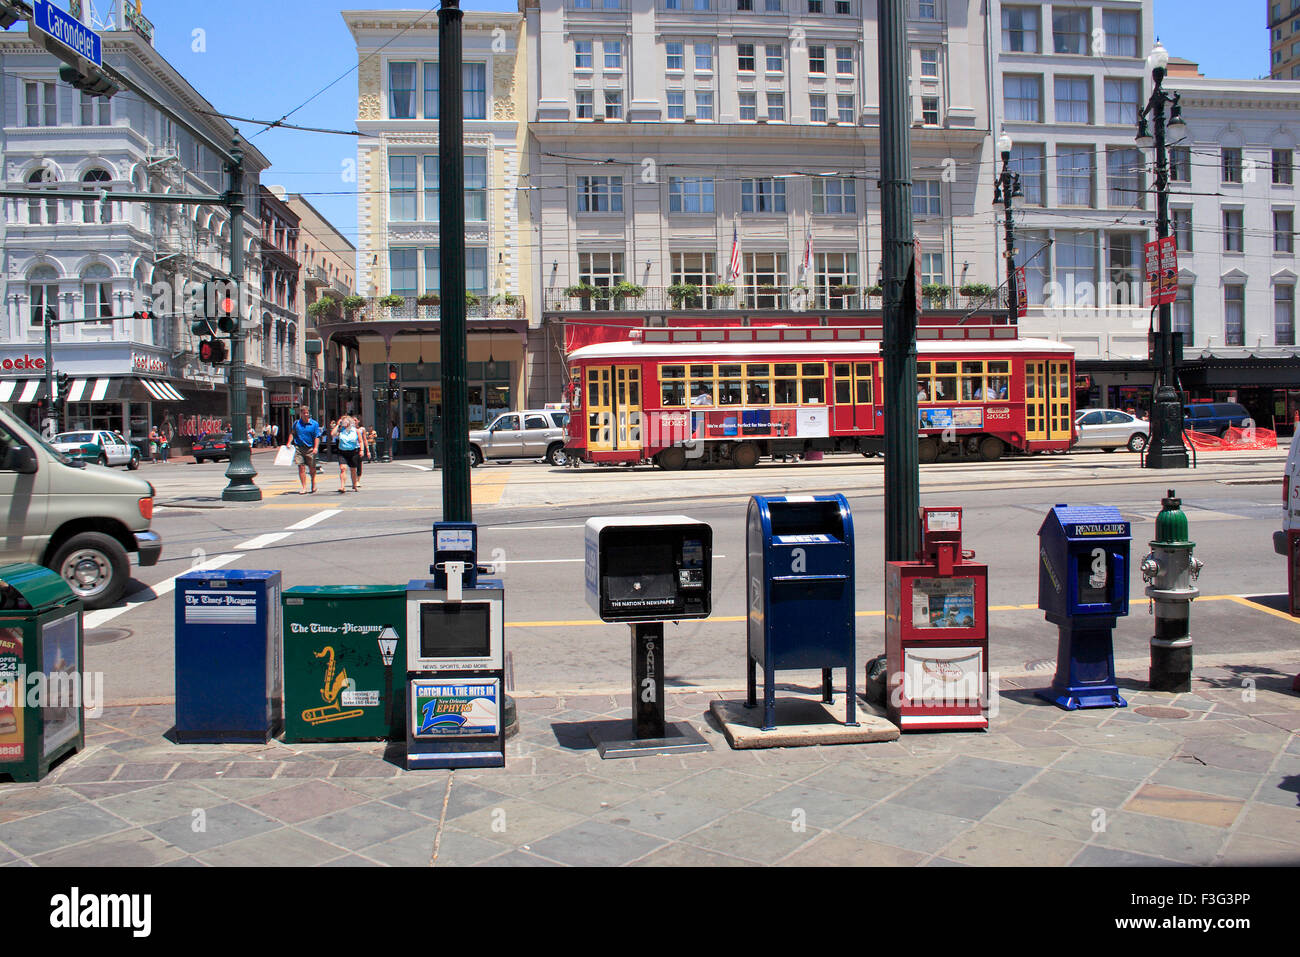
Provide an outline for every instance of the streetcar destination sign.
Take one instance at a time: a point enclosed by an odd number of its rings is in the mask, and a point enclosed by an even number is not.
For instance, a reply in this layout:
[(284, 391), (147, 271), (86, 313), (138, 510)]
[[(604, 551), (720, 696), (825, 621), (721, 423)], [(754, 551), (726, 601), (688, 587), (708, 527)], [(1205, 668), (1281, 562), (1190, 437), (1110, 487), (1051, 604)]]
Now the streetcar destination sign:
[(33, 24), (41, 31), (98, 67), (102, 67), (101, 48), (101, 37), (75, 18), (54, 6), (47, 0), (36, 0), (33, 6)]

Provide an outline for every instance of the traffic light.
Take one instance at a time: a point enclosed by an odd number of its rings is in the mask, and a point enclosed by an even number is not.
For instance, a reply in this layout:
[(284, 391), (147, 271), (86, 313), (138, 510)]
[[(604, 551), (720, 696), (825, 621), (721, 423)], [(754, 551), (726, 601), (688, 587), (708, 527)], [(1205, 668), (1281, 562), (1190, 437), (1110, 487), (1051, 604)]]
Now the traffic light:
[(60, 66), (59, 73), (60, 79), (88, 95), (109, 98), (120, 91), (120, 87), (110, 79), (100, 70), (92, 66), (83, 70), (68, 64)]
[(239, 312), (238, 284), (232, 281), (217, 280), (205, 282), (203, 302), (205, 316), (210, 320), (215, 320), (218, 328), (222, 333), (230, 334), (236, 331), (240, 317)]
[(397, 364), (388, 364), (388, 382), (390, 386), (395, 386), (398, 381), (398, 368)]
[[(150, 311), (145, 310), (133, 312), (132, 317), (134, 319), (146, 322), (151, 322), (159, 317), (157, 314)], [(197, 332), (199, 330), (193, 330)]]
[(33, 15), (32, 6), (23, 0), (0, 0), (0, 26), (7, 30), (20, 19), (31, 20)]
[(206, 319), (198, 319), (191, 323), (191, 329), (193, 334), (200, 337), (212, 337), (216, 335), (216, 330), (211, 321)]
[(69, 374), (65, 372), (57, 372), (55, 378), (57, 395), (55, 401), (60, 405), (65, 403), (69, 388)]
[(199, 346), (199, 358), (201, 362), (214, 365), (218, 365), (224, 362), (227, 357), (226, 345), (221, 339), (203, 339)]

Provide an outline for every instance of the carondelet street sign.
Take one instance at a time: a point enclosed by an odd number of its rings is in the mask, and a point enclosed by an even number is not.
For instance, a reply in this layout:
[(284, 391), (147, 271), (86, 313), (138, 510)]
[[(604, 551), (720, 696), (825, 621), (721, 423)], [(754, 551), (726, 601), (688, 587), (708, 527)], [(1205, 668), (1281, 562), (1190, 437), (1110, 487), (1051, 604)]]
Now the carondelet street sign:
[(101, 37), (75, 18), (56, 7), (47, 0), (36, 0), (33, 6), (33, 24), (40, 30), (96, 66), (102, 68), (101, 47)]

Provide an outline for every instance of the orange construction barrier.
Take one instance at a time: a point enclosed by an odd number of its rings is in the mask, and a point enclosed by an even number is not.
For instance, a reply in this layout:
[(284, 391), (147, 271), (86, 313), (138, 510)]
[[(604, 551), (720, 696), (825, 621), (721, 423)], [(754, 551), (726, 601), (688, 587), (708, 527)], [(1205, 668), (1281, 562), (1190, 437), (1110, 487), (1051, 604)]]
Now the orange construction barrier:
[(1194, 446), (1198, 451), (1213, 450), (1260, 450), (1277, 448), (1277, 437), (1274, 431), (1262, 428), (1242, 429), (1233, 427), (1228, 429), (1222, 438), (1207, 433), (1188, 430), (1183, 432), (1184, 440), (1189, 446)]

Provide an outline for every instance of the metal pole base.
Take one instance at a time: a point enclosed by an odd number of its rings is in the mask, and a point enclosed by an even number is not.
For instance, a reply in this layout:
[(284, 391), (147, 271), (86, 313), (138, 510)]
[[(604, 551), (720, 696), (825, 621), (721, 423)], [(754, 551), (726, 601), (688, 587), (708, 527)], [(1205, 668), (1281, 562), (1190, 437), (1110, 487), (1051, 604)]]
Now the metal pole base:
[(1149, 690), (1175, 693), (1191, 691), (1190, 685), (1192, 670), (1193, 649), (1192, 638), (1188, 638), (1173, 641), (1151, 638), (1150, 655)]
[(1171, 387), (1161, 386), (1157, 391), (1151, 414), (1151, 442), (1145, 456), (1145, 467), (1149, 469), (1185, 469), (1190, 467), (1189, 453), (1182, 440), (1183, 410), (1178, 395)]
[(253, 502), (262, 501), (262, 491), (252, 480), (258, 474), (251, 463), (251, 447), (245, 439), (230, 442), (231, 459), (225, 475), (230, 481), (222, 493), (222, 501)]

